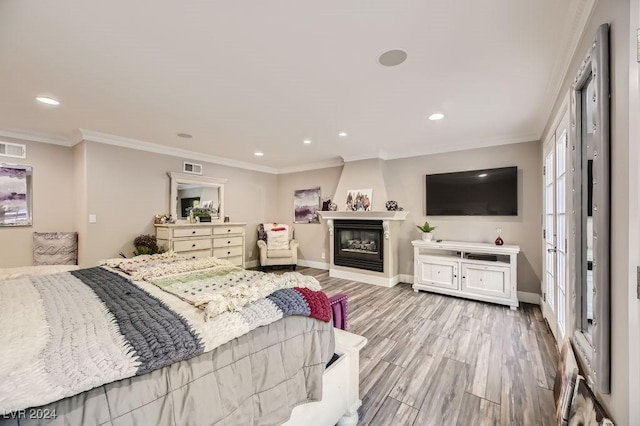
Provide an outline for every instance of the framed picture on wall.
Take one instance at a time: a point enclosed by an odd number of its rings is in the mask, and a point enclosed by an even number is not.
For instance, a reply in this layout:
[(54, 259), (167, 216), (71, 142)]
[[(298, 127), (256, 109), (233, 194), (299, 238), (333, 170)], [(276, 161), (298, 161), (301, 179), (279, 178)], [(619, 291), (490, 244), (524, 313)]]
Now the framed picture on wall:
[(32, 167), (0, 163), (0, 226), (32, 226)]
[(357, 189), (355, 190), (348, 190), (345, 208), (346, 211), (370, 211), (372, 202), (372, 189)]
[(311, 189), (294, 190), (294, 223), (319, 223), (320, 221), (318, 211), (320, 211), (321, 189), (320, 187), (310, 188)]

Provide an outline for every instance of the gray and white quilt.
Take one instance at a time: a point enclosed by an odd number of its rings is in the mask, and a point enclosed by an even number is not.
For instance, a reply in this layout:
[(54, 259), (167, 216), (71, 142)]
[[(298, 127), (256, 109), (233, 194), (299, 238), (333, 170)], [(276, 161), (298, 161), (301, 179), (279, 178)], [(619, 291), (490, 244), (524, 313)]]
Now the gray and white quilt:
[[(268, 325), (288, 315), (301, 315), (329, 322), (331, 314), (328, 298), (319, 289), (318, 281), (296, 274), (280, 278), (271, 274), (251, 275), (250, 284), (240, 278), (229, 284), (228, 277), (238, 277), (246, 273), (223, 263), (209, 269), (171, 270), (165, 274), (156, 272), (146, 281), (132, 280), (122, 268), (97, 267), (48, 275), (24, 277), (0, 282), (0, 413), (8, 413), (27, 408), (41, 406), (116, 381), (145, 374), (208, 352), (260, 326)], [(206, 304), (189, 303), (175, 294), (186, 290), (185, 283), (191, 283), (190, 293), (204, 282), (211, 282), (223, 278), (227, 284), (219, 286), (204, 297)], [(171, 275), (179, 287), (171, 289)], [(229, 269), (227, 274), (221, 273), (221, 268)]]

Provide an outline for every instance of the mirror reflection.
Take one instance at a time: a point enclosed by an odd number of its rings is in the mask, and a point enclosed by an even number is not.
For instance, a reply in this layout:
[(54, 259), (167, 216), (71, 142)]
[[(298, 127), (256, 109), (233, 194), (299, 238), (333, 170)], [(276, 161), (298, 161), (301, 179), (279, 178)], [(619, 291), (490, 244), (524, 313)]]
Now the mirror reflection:
[(191, 222), (222, 222), (224, 215), (224, 185), (225, 179), (220, 179), (201, 176), (195, 176), (173, 172), (169, 174), (171, 181), (170, 206), (170, 214), (179, 221), (188, 220)]
[(582, 222), (584, 227), (583, 232), (585, 239), (583, 254), (585, 269), (583, 273), (583, 287), (582, 296), (583, 321), (582, 328), (587, 338), (592, 339), (593, 326), (595, 322), (595, 315), (593, 307), (593, 298), (595, 281), (593, 271), (593, 245), (594, 241), (593, 218), (593, 166), (595, 139), (595, 102), (594, 80), (592, 74), (585, 84), (585, 88), (581, 93), (582, 114), (583, 118), (582, 122), (583, 146), (582, 152), (583, 162), (583, 169), (588, 172), (583, 174), (583, 201), (584, 205), (582, 210), (583, 218)]
[(200, 186), (202, 185), (179, 183), (177, 187), (178, 209), (179, 213), (178, 217), (183, 219), (189, 217), (190, 211), (195, 210), (199, 212), (207, 212), (210, 218), (215, 219), (219, 219), (220, 202), (219, 191), (219, 187)]

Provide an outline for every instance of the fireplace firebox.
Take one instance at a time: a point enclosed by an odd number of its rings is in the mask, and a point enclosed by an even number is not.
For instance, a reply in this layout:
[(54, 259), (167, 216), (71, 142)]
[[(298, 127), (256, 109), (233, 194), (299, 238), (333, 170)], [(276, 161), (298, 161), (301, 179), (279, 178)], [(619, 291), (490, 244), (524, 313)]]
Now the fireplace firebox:
[(343, 266), (379, 272), (384, 272), (384, 247), (383, 228), (382, 221), (376, 220), (335, 220), (334, 225), (335, 238), (334, 239), (334, 265)]

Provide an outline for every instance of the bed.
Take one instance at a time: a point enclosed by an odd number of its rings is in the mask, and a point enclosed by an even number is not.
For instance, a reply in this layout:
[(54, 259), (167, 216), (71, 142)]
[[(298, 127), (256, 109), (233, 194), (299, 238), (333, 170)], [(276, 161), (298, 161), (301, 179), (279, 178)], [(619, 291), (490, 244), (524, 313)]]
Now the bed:
[[(357, 424), (358, 395), (358, 352), (367, 340), (333, 328), (328, 300), (315, 280), (293, 272), (281, 276), (241, 270), (220, 260), (150, 259), (108, 261), (101, 267), (68, 271), (47, 275), (24, 275), (0, 282), (0, 336), (6, 344), (0, 347), (0, 424), (166, 425), (311, 424)], [(325, 368), (336, 352), (339, 356), (331, 366)]]

